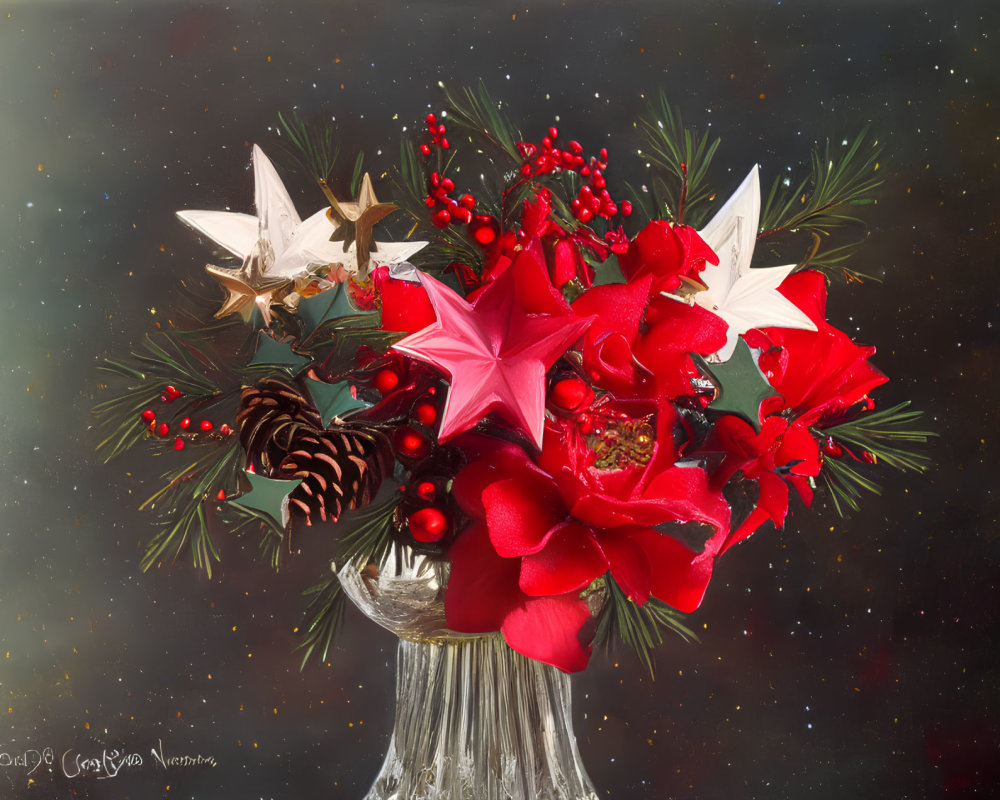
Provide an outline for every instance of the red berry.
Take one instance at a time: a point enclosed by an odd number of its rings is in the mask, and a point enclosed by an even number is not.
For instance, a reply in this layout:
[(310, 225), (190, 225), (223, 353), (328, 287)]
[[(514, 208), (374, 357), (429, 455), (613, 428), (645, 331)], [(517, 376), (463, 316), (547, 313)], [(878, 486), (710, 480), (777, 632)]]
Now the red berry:
[(590, 221), (593, 217), (593, 212), (588, 208), (581, 208), (579, 212), (575, 215), (578, 220), (582, 223), (586, 223)]
[(426, 122), (429, 127), (437, 125), (437, 119), (435, 114), (429, 113), (426, 117)]
[(441, 177), (440, 173), (436, 172), (432, 172), (429, 178), (430, 184), (431, 186), (436, 188), (441, 182)]
[(576, 140), (571, 140), (568, 145), (569, 148), (573, 155), (579, 156), (583, 151), (582, 145)]
[(447, 139), (442, 137), (439, 141), (439, 145), (441, 148), (446, 150), (450, 148), (450, 145)]
[(844, 451), (843, 447), (836, 443), (832, 438), (828, 438), (826, 442), (823, 444), (822, 449), (823, 453), (828, 456), (834, 458), (838, 458), (843, 455)]
[(399, 376), (395, 371), (389, 368), (385, 368), (376, 373), (373, 379), (373, 384), (382, 394), (386, 394), (397, 386), (399, 382)]
[(169, 385), (165, 387), (165, 394), (172, 399), (178, 398), (183, 394), (173, 386)]
[(475, 208), (476, 200), (474, 196), (470, 194), (465, 194), (459, 198), (458, 203), (463, 207), (471, 211)]
[(435, 226), (439, 228), (447, 228), (451, 221), (451, 215), (447, 209), (442, 209), (432, 214), (432, 221)]
[(408, 517), (407, 521), (410, 532), (417, 541), (424, 542), (432, 542), (439, 541), (447, 533), (448, 525), (448, 520), (442, 511), (434, 507), (429, 507), (418, 511)]
[(170, 402), (170, 398), (165, 394), (164, 394), (159, 397), (159, 400), (163, 403), (168, 403)]
[(444, 124), (439, 124), (436, 128), (434, 132), (437, 136), (443, 136), (446, 132), (446, 128)]
[(414, 408), (414, 417), (422, 424), (429, 427), (433, 425), (437, 419), (437, 410), (435, 405), (428, 401), (420, 401)]
[(213, 423), (206, 419), (201, 421), (199, 426), (201, 431), (206, 432), (210, 431), (214, 428)]
[(220, 428), (220, 433), (224, 436), (229, 436), (232, 432), (232, 430), (228, 424), (223, 424)]
[(152, 422), (155, 418), (155, 412), (151, 409), (147, 409), (142, 412), (141, 417), (146, 423)]
[(453, 180), (449, 178), (444, 178), (440, 184), (441, 187), (445, 192), (450, 194), (455, 189), (455, 185)]
[(180, 421), (179, 425), (182, 430), (186, 430), (190, 427), (191, 423), (191, 418), (185, 417)]
[(185, 441), (180, 437), (176, 437), (173, 446), (175, 451), (179, 451), (184, 449), (185, 445)]
[(470, 223), (473, 217), (472, 211), (467, 208), (460, 206), (451, 211), (453, 220), (457, 223), (466, 224)]
[(586, 384), (578, 378), (572, 377), (558, 381), (554, 384), (549, 395), (550, 401), (558, 408), (568, 411), (576, 410), (587, 398), (589, 390)]
[(500, 231), (499, 222), (493, 217), (488, 215), (476, 214), (469, 224), (469, 231), (472, 236), (479, 245), (484, 247), (494, 242), (499, 235)]
[(553, 141), (557, 139), (558, 135), (558, 130), (554, 127), (550, 127), (548, 130), (548, 137)]
[(632, 204), (627, 200), (621, 202), (620, 207), (621, 212), (623, 216), (627, 217), (631, 215), (632, 211)]
[(421, 481), (415, 488), (415, 492), (420, 498), (429, 502), (433, 501), (436, 495), (436, 488), (434, 483), (429, 481)]
[(221, 489), (220, 489), (216, 495), (216, 499), (221, 501), (226, 499), (226, 495), (225, 490)]
[(394, 440), (397, 449), (401, 455), (414, 458), (418, 458), (422, 457), (428, 453), (430, 449), (430, 444), (426, 437), (421, 434), (410, 426), (405, 426), (395, 431)]
[(157, 426), (156, 431), (157, 435), (161, 437), (165, 437), (169, 432), (169, 427), (166, 423), (162, 423)]
[(421, 144), (419, 148), (421, 154), (426, 157), (431, 154), (431, 149), (429, 145), (425, 144)]

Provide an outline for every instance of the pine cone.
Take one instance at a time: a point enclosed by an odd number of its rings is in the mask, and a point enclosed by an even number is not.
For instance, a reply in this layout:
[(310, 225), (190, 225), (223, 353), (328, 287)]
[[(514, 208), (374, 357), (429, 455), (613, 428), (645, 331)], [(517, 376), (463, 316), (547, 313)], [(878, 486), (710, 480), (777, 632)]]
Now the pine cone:
[(303, 516), (307, 525), (311, 525), (314, 519), (335, 522), (345, 510), (355, 509), (371, 502), (388, 472), (392, 469), (393, 457), (389, 440), (380, 430), (366, 423), (346, 422), (323, 428), (321, 416), (309, 399), (293, 384), (269, 377), (254, 386), (244, 389), (237, 421), (240, 426), (240, 440), (257, 474), (276, 479), (302, 479), (302, 483), (289, 495), (289, 507), (294, 515)]

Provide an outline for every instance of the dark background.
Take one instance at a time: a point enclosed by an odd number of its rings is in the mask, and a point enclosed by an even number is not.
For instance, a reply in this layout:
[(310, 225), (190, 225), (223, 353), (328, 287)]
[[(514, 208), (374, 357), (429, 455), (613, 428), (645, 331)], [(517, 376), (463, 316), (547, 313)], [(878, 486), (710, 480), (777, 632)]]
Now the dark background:
[[(590, 152), (608, 145), (615, 177), (641, 176), (632, 122), (661, 87), (693, 122), (723, 137), (714, 177), (723, 197), (757, 160), (766, 183), (780, 170), (804, 171), (814, 141), (851, 135), (867, 122), (884, 143), (883, 187), (859, 267), (885, 280), (835, 289), (831, 321), (879, 350), (874, 362), (894, 379), (877, 394), (882, 407), (910, 398), (940, 434), (927, 476), (884, 474), (885, 492), (847, 522), (822, 503), (796, 512), (783, 531), (764, 530), (723, 558), (694, 624), (702, 643), (671, 641), (659, 651), (655, 684), (629, 654), (599, 655), (575, 683), (576, 730), (585, 761), (603, 796), (615, 798), (936, 798), (998, 795), (998, 728), (997, 325), (997, 213), (999, 6), (991, 2), (702, 2), (491, 4), (443, 2), (50, 3), (8, 3), (0, 20), (0, 336), (0, 759), (33, 748), (96, 754), (115, 747), (142, 754), (145, 766), (106, 781), (0, 766), (0, 798), (359, 798), (382, 760), (391, 725), (394, 639), (353, 615), (329, 662), (300, 674), (292, 650), (301, 590), (318, 569), (306, 554), (275, 578), (236, 542), (224, 543), (224, 562), (211, 582), (182, 564), (143, 576), (136, 565), (151, 519), (136, 508), (154, 487), (160, 468), (142, 455), (106, 467), (95, 455), (89, 408), (101, 397), (98, 358), (124, 354), (151, 326), (175, 313), (181, 281), (200, 283), (206, 249), (172, 217), (177, 207), (252, 209), (249, 143), (273, 146), (276, 112), (296, 107), (307, 117), (336, 117), (344, 146), (340, 179), (363, 144), (374, 172), (393, 166), (400, 132), (443, 104), (437, 81), (457, 87), (484, 78), (531, 139), (555, 121)], [(148, 755), (161, 738), (167, 755), (212, 754), (218, 766), (161, 771)], [(287, 180), (302, 213), (323, 203), (304, 177)]]

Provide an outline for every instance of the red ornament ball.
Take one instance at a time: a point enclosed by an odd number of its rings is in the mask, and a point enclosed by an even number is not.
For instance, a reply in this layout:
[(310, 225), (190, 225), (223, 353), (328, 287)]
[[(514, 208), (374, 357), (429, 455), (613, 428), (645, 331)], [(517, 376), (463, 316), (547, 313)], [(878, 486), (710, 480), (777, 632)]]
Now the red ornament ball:
[(549, 394), (549, 400), (556, 407), (566, 411), (572, 411), (578, 408), (587, 398), (589, 391), (588, 386), (583, 381), (576, 377), (571, 377), (555, 382)]
[(419, 458), (425, 456), (430, 450), (430, 444), (427, 438), (410, 426), (404, 426), (396, 431), (394, 437), (394, 441), (397, 451), (404, 456), (414, 458)]
[(498, 221), (491, 215), (475, 214), (469, 224), (469, 231), (473, 238), (479, 245), (484, 247), (493, 243), (499, 235), (500, 231), (500, 227)]
[(384, 368), (375, 374), (373, 380), (373, 384), (377, 390), (383, 394), (388, 393), (398, 385), (399, 381), (399, 376), (395, 371), (389, 368)]
[(411, 533), (418, 542), (435, 542), (444, 537), (448, 529), (448, 520), (444, 513), (436, 507), (428, 507), (411, 514), (408, 518), (408, 526)]
[(422, 424), (429, 427), (433, 425), (437, 420), (438, 413), (435, 405), (428, 401), (420, 401), (414, 408), (414, 417)]
[(415, 488), (415, 492), (420, 498), (429, 502), (433, 501), (436, 495), (436, 487), (434, 483), (430, 481), (421, 481)]

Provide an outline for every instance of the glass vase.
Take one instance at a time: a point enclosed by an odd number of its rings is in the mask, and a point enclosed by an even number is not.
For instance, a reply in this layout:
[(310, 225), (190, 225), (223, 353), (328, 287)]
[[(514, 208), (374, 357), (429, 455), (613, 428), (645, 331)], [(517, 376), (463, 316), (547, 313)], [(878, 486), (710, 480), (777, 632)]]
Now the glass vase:
[(337, 573), (345, 592), (364, 614), (398, 636), (395, 724), (385, 760), (365, 800), (598, 800), (596, 792), (582, 764), (573, 730), (570, 677), (556, 668), (525, 658), (508, 647), (499, 634), (472, 636), (448, 631), (444, 618), (443, 589), (447, 579), (447, 564), (414, 554), (407, 548), (395, 548), (379, 566), (351, 562)]

